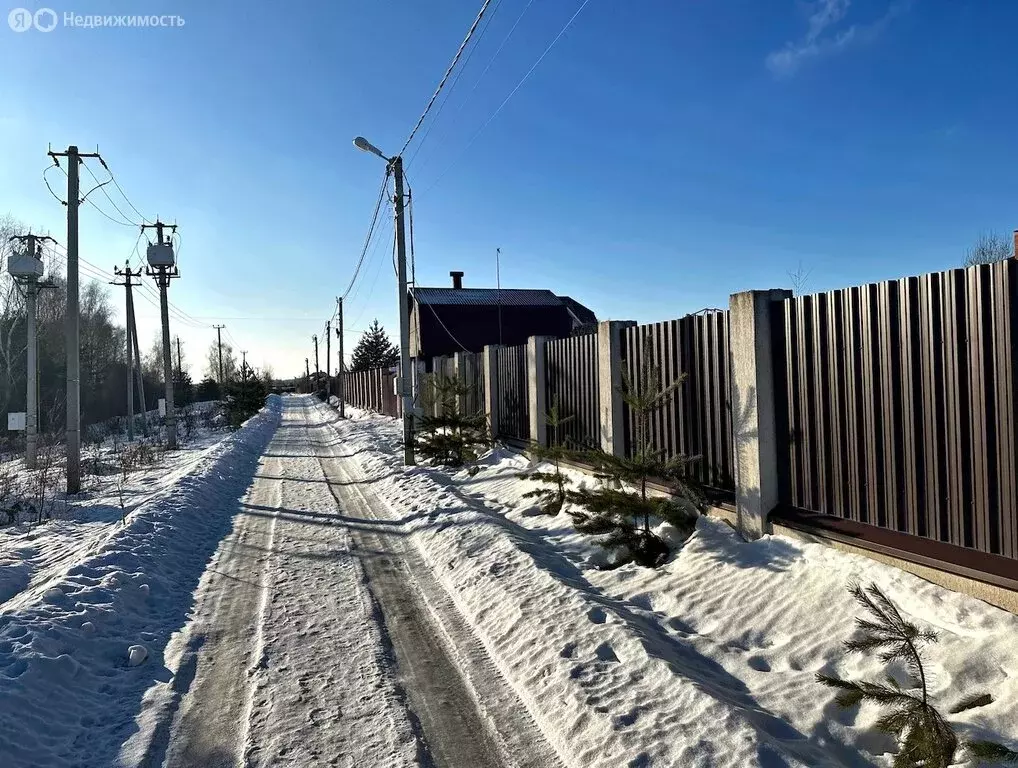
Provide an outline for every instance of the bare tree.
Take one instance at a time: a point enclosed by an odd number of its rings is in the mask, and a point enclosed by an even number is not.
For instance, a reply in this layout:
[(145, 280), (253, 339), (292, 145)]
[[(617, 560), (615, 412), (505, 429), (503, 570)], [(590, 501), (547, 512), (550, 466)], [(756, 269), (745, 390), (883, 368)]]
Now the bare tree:
[(795, 270), (789, 270), (787, 273), (792, 285), (794, 296), (800, 296), (805, 295), (808, 291), (812, 272), (812, 268), (806, 268), (800, 260)]
[[(223, 342), (222, 347), (222, 366), (224, 382), (220, 382), (220, 384), (231, 382), (236, 378), (238, 371), (237, 359), (230, 344)], [(219, 381), (219, 344), (214, 340), (210, 345), (207, 357), (207, 364), (205, 372), (207, 377)]]
[(975, 244), (968, 252), (963, 266), (969, 267), (977, 265), (994, 263), (1015, 257), (1014, 244), (1005, 234), (990, 232), (980, 235)]

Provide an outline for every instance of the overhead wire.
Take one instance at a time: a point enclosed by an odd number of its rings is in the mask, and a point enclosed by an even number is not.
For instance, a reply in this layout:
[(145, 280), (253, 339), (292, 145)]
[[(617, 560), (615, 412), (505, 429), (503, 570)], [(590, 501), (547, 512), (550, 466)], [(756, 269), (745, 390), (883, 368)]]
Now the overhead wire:
[[(517, 18), (488, 61), (475, 81), (473, 86), (464, 98), (460, 102), (450, 121), (446, 121), (450, 124), (439, 139), (439, 143), (448, 136), (451, 126), (476, 91), (482, 81), (495, 62), (521, 22), (535, 1), (536, 0), (529, 0), (529, 1)], [(436, 117), (430, 125), (434, 125), (437, 120), (437, 114)], [(469, 60), (469, 56), (462, 71), (464, 71)], [(427, 136), (427, 132), (424, 138), (422, 138), (421, 145)], [(472, 52), (478, 48), (476, 44)], [(424, 165), (427, 166), (428, 162), (427, 160)], [(478, 44), (481, 40), (479, 35)], [(418, 150), (421, 146), (419, 143)], [(414, 156), (416, 156), (416, 150)]]
[(348, 296), (356, 283), (375, 230), (382, 201), (385, 198), (388, 186), (388, 182), (391, 171), (390, 167), (387, 165), (373, 213), (366, 238), (355, 268), (353, 276), (350, 283), (342, 295), (345, 300)]
[(544, 59), (568, 30), (576, 19), (591, 0), (583, 0), (581, 4), (525, 74), (495, 110), (474, 133), (468, 142), (425, 191), (425, 194), (435, 187), (441, 180), (456, 164), (463, 156), (478, 137), (496, 117), (526, 82)]
[(442, 90), (472, 37), (492, 0), (484, 0), (482, 6), (444, 74), (417, 122), (397, 155), (402, 155), (406, 150), (424, 121)]
[(99, 161), (106, 171), (108, 172), (113, 183), (127, 203), (131, 208), (144, 223), (151, 223), (137, 208), (123, 190), (117, 181), (112, 171), (104, 159), (100, 155)]
[(444, 108), (448, 103), (461, 77), (466, 70), (473, 55), (477, 51), (501, 4), (501, 0), (494, 0), (494, 5), (485, 20), (483, 25), (477, 35), (476, 41), (467, 54), (461, 67), (459, 67), (446, 93), (445, 97), (441, 102), (410, 157), (405, 162), (405, 166), (412, 164), (438, 120)]

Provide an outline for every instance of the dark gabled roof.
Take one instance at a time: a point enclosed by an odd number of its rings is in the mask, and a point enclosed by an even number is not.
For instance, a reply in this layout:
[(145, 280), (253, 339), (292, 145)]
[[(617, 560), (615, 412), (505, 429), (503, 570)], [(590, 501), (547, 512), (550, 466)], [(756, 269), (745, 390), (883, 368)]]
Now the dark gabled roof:
[(437, 306), (460, 305), (493, 306), (500, 304), (504, 306), (563, 306), (565, 302), (549, 290), (537, 289), (449, 288), (440, 288), (418, 287), (412, 292), (418, 303)]
[(567, 307), (576, 320), (578, 324), (582, 325), (597, 324), (597, 319), (593, 311), (568, 296), (559, 296), (559, 298)]

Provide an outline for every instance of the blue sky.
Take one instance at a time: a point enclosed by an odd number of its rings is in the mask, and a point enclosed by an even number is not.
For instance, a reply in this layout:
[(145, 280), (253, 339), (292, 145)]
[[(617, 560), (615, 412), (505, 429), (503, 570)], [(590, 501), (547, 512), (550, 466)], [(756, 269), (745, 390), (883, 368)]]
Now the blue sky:
[[(463, 269), (469, 286), (494, 285), (494, 250), (501, 247), (503, 286), (547, 287), (585, 302), (603, 318), (661, 321), (707, 306), (724, 306), (733, 291), (789, 285), (788, 272), (803, 264), (816, 291), (957, 266), (979, 233), (1018, 228), (1016, 87), (1018, 3), (949, 0), (767, 0), (591, 0), (528, 80), (483, 131), (477, 133), (580, 5), (576, 0), (500, 0), (429, 133), (406, 152), (408, 177), (415, 192), (415, 240), (419, 283), (446, 285), (449, 269)], [(176, 13), (186, 21), (183, 28), (0, 30), (0, 208), (65, 240), (64, 211), (41, 182), (48, 144), (100, 149), (133, 203), (148, 217), (160, 216), (180, 223), (182, 277), (171, 288), (171, 302), (204, 323), (223, 322), (254, 364), (271, 363), (278, 374), (295, 374), (347, 284), (362, 245), (383, 169), (381, 160), (355, 150), (350, 140), (361, 133), (387, 152), (396, 152), (411, 129), (480, 5), (479, 0), (314, 0), (303, 3), (82, 0), (67, 6), (51, 0), (50, 7), (79, 14)], [(380, 237), (347, 304), (348, 350), (372, 317), (396, 332), (391, 242)], [(82, 208), (82, 257), (107, 269), (129, 256), (138, 233)], [(214, 331), (176, 325), (196, 375)], [(143, 347), (156, 333), (155, 309), (139, 304)], [(520, 23), (495, 60), (491, 58), (518, 18)]]

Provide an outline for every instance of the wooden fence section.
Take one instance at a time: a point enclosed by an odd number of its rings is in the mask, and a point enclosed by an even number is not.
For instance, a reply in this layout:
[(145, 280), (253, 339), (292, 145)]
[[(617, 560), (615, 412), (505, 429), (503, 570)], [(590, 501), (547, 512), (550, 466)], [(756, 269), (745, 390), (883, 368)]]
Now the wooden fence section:
[(560, 420), (567, 420), (556, 430), (549, 424), (547, 432), (549, 443), (574, 447), (595, 446), (599, 444), (599, 391), (597, 334), (589, 334), (575, 337), (548, 341), (546, 345), (546, 401), (549, 408), (556, 404)]
[(787, 300), (774, 305), (775, 379), (781, 502), (786, 505), (1011, 558), (1018, 558), (1018, 429), (1015, 422), (1018, 385), (1014, 360), (1018, 351), (1018, 262), (1011, 261), (902, 279)]
[[(639, 386), (641, 368), (647, 359), (659, 374), (662, 387), (666, 387), (686, 376), (684, 382), (676, 388), (651, 418), (650, 439), (655, 449), (663, 451), (668, 458), (684, 455), (700, 457), (693, 474), (707, 487), (728, 492), (734, 490), (734, 459), (730, 389), (729, 310), (720, 310), (691, 315), (675, 320), (624, 328), (622, 335), (623, 369), (634, 386)], [(635, 425), (625, 405), (624, 420), (627, 453), (632, 453), (635, 440)]]
[(396, 417), (400, 416), (399, 400), (394, 391), (394, 374), (388, 368), (376, 368), (363, 371), (343, 373), (346, 402), (356, 407), (370, 410), (390, 416)]
[(497, 349), (499, 405), (499, 436), (530, 441), (530, 423), (527, 372), (527, 345), (510, 346)]

